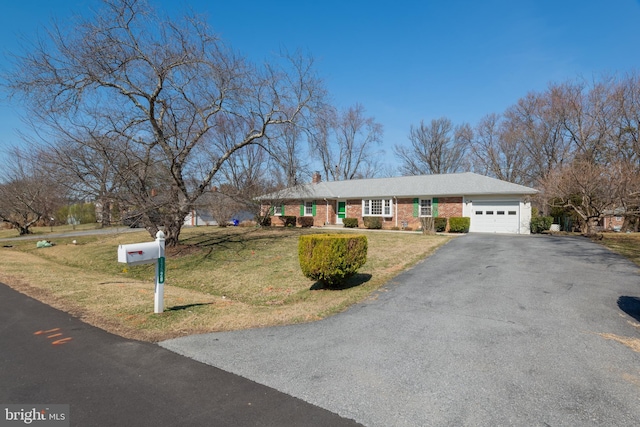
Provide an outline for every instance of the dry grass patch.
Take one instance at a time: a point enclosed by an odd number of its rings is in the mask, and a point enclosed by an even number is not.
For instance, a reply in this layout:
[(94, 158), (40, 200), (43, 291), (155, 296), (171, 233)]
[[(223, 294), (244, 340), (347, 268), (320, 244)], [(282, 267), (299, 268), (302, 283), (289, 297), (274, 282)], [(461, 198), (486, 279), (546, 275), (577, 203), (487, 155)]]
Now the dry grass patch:
[(314, 283), (303, 276), (298, 263), (297, 248), (299, 234), (323, 232), (319, 230), (273, 228), (197, 228), (184, 230), (180, 247), (167, 249), (165, 296), (165, 313), (158, 315), (153, 313), (154, 265), (131, 267), (117, 263), (117, 245), (151, 240), (147, 232), (55, 239), (55, 247), (36, 249), (34, 241), (13, 241), (14, 248), (1, 248), (3, 261), (0, 267), (0, 280), (27, 294), (80, 317), (89, 323), (127, 337), (155, 341), (188, 334), (289, 324), (317, 320), (338, 312), (364, 299), (394, 276), (427, 256), (451, 238), (446, 236), (427, 236), (405, 233), (366, 232), (369, 242), (368, 260), (359, 273), (348, 281), (343, 290), (315, 290)]
[(625, 257), (633, 262), (640, 267), (640, 234), (636, 233), (632, 233), (628, 234), (624, 233), (602, 233), (603, 238), (599, 242), (613, 251)]

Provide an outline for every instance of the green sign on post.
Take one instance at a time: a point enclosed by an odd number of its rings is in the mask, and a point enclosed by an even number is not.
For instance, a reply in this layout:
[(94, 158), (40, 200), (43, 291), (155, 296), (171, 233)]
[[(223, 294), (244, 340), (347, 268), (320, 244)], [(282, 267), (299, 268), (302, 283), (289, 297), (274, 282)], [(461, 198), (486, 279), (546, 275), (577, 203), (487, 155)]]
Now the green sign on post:
[(158, 261), (158, 281), (160, 284), (164, 284), (165, 280), (165, 257), (159, 257), (157, 263)]

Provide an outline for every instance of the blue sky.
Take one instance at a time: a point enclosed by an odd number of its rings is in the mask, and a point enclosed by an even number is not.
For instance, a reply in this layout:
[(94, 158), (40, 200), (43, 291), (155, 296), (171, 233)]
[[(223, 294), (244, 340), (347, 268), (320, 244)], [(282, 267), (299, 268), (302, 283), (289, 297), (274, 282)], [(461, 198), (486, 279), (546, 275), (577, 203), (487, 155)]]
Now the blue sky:
[[(543, 91), (550, 82), (561, 82), (582, 76), (590, 79), (605, 73), (625, 73), (640, 69), (640, 0), (455, 0), (395, 1), (361, 0), (285, 1), (149, 0), (153, 4), (172, 13), (188, 7), (207, 16), (213, 29), (235, 49), (258, 61), (284, 48), (289, 50), (302, 49), (316, 58), (319, 73), (324, 79), (336, 106), (343, 108), (359, 103), (384, 126), (384, 148), (390, 157), (393, 145), (406, 143), (410, 125), (444, 116), (459, 124), (467, 122), (474, 126), (485, 114), (502, 112), (530, 91)], [(16, 49), (18, 37), (30, 37), (53, 18), (63, 21), (74, 13), (84, 14), (98, 3), (92, 0), (20, 0), (4, 4), (0, 20), (2, 47), (0, 67), (6, 66), (6, 54)], [(19, 142), (17, 131), (24, 127), (19, 119), (20, 105), (3, 101), (0, 105), (0, 149)]]

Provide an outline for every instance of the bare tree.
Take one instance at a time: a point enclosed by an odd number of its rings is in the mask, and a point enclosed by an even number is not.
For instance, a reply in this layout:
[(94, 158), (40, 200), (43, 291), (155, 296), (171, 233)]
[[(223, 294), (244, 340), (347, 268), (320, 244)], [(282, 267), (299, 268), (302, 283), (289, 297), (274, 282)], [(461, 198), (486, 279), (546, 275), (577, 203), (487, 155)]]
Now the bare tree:
[(412, 175), (454, 173), (470, 169), (465, 155), (471, 143), (473, 133), (469, 124), (464, 124), (454, 127), (450, 119), (443, 117), (432, 121), (426, 125), (423, 120), (418, 127), (411, 126), (409, 137), (411, 144), (410, 148), (398, 144), (394, 148), (394, 152), (401, 162), (400, 170), (405, 174)]
[(0, 183), (0, 221), (8, 223), (19, 231), (20, 235), (29, 234), (32, 226), (43, 220), (46, 221), (53, 217), (55, 212), (64, 202), (65, 196), (64, 189), (58, 186), (56, 182), (49, 180), (47, 174), (39, 167), (40, 163), (35, 156), (28, 155), (15, 147), (7, 157)]
[(118, 193), (122, 183), (119, 168), (125, 161), (124, 157), (126, 153), (121, 151), (122, 145), (120, 141), (102, 136), (94, 129), (85, 129), (78, 134), (61, 129), (64, 134), (59, 133), (57, 144), (51, 144), (45, 147), (36, 147), (41, 163), (40, 167), (45, 170), (49, 179), (55, 181), (77, 199), (95, 199), (101, 224), (105, 227), (111, 225), (111, 216), (114, 205), (119, 199)]
[(526, 150), (518, 137), (518, 133), (497, 114), (491, 114), (482, 118), (476, 127), (473, 142), (471, 146), (472, 161), (479, 172), (513, 183), (524, 184), (528, 159)]
[(623, 168), (611, 165), (602, 165), (583, 159), (576, 159), (571, 164), (556, 168), (545, 179), (543, 183), (545, 193), (553, 207), (568, 208), (577, 214), (580, 221), (581, 231), (586, 234), (593, 234), (600, 218), (613, 212), (618, 206), (621, 194)]
[(573, 146), (565, 131), (566, 119), (562, 94), (562, 88), (554, 87), (542, 94), (530, 93), (522, 98), (513, 106), (507, 109), (504, 115), (506, 136), (509, 140), (526, 154), (523, 161), (517, 167), (522, 184), (534, 186), (538, 185), (552, 170), (573, 158), (574, 152)]
[(610, 145), (614, 121), (612, 116), (613, 110), (611, 106), (611, 80), (606, 79), (602, 81), (596, 82), (591, 86), (584, 81), (573, 83), (568, 82), (556, 87), (557, 96), (562, 104), (562, 112), (563, 124), (569, 138), (575, 149), (575, 155), (590, 162), (601, 163), (609, 161)]
[(292, 187), (303, 183), (303, 175), (310, 175), (309, 170), (308, 156), (304, 150), (306, 143), (303, 139), (303, 130), (299, 127), (293, 124), (289, 124), (280, 128), (277, 136), (272, 137), (269, 151), (270, 153), (273, 165), (272, 170), (274, 176), (278, 177), (279, 182), (283, 183), (287, 187)]
[(615, 143), (614, 149), (617, 156), (633, 164), (640, 165), (640, 75), (636, 73), (632, 73), (621, 80), (616, 86), (612, 94), (611, 99), (615, 113), (614, 133), (611, 140)]
[(359, 103), (340, 113), (336, 113), (330, 109), (325, 109), (322, 115), (317, 118), (316, 124), (310, 134), (310, 140), (312, 151), (316, 158), (322, 162), (325, 178), (329, 180), (348, 180), (375, 176), (377, 170), (371, 167), (377, 160), (379, 152), (374, 148), (382, 143), (383, 127), (374, 118), (366, 116), (364, 107)]
[[(8, 78), (10, 88), (25, 101), (33, 122), (39, 127), (47, 127), (53, 135), (65, 129), (78, 129), (78, 123), (88, 123), (100, 130), (101, 136), (124, 144), (117, 149), (126, 156), (127, 162), (114, 165), (125, 186), (120, 194), (141, 210), (151, 235), (163, 226), (169, 245), (177, 245), (184, 219), (199, 196), (209, 189), (213, 179), (236, 151), (251, 144), (268, 143), (269, 137), (278, 127), (296, 122), (313, 109), (324, 93), (313, 72), (312, 61), (299, 55), (272, 62), (259, 67), (248, 62), (226, 47), (198, 16), (186, 16), (180, 20), (158, 16), (144, 0), (103, 0), (103, 7), (89, 19), (78, 18), (70, 31), (54, 26), (47, 34), (47, 39), (34, 44), (26, 54), (17, 57), (13, 73)], [(233, 138), (224, 138), (228, 129), (233, 129)], [(210, 160), (203, 164), (203, 156)]]

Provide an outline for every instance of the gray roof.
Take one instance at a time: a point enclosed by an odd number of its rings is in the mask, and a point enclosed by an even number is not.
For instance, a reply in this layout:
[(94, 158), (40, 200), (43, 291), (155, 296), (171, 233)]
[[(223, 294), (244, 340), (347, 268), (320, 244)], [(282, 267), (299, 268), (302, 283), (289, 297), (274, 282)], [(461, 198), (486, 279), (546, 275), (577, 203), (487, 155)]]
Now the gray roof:
[(435, 197), (452, 196), (491, 195), (529, 195), (537, 193), (536, 189), (469, 172), (464, 173), (396, 177), (324, 182), (301, 185), (259, 197), (263, 200), (278, 199), (335, 199), (339, 198), (350, 199), (357, 198), (437, 196)]

